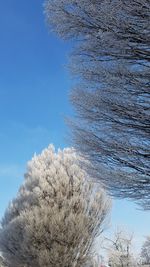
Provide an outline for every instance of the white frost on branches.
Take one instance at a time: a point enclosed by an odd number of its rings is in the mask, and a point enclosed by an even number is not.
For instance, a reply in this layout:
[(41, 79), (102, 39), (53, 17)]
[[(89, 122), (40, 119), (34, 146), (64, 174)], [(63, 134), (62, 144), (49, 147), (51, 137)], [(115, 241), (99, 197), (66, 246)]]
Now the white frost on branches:
[(27, 172), (25, 176), (25, 180), (19, 191), (17, 196), (12, 202), (6, 212), (2, 222), (2, 228), (0, 231), (0, 248), (8, 266), (9, 267), (50, 267), (68, 267), (72, 266), (75, 267), (84, 266), (91, 256), (92, 248), (95, 238), (103, 229), (105, 225), (105, 220), (109, 211), (110, 206), (110, 202), (106, 197), (105, 193), (97, 186), (88, 181), (87, 173), (81, 169), (78, 162), (79, 158), (74, 149), (67, 148), (56, 153), (54, 147), (51, 145), (39, 155), (34, 157), (28, 164)]
[(129, 234), (124, 233), (126, 232), (120, 231), (118, 230), (115, 234), (114, 240), (109, 239), (105, 239), (111, 244), (110, 247), (107, 248), (108, 252), (109, 262), (109, 266), (114, 267), (137, 267), (137, 261), (135, 257), (132, 252), (132, 249), (133, 235)]

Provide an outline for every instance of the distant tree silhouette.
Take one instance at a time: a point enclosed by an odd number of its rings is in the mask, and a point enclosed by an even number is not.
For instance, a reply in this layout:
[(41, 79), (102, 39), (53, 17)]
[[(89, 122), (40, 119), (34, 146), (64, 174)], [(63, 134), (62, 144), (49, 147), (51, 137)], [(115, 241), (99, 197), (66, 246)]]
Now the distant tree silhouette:
[(143, 264), (145, 264), (150, 265), (150, 236), (147, 236), (145, 242), (143, 244), (141, 251), (141, 256)]

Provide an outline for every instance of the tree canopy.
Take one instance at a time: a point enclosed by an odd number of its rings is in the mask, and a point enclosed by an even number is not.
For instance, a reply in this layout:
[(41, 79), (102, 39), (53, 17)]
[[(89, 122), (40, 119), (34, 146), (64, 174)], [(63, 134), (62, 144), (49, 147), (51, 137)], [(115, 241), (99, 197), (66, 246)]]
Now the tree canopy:
[(141, 251), (141, 253), (142, 263), (148, 265), (150, 264), (150, 236), (147, 236), (144, 243), (143, 244)]
[(97, 173), (96, 178), (101, 181), (114, 196), (131, 199), (141, 204), (146, 209), (150, 209), (150, 96), (149, 92), (150, 80), (150, 0), (101, 0), (103, 1), (95, 0), (74, 0), (70, 1), (66, 0), (47, 0), (45, 7), (48, 25), (64, 39), (73, 39), (74, 43), (74, 48), (71, 59), (71, 67), (73, 74), (77, 75), (79, 82), (71, 93), (71, 100), (76, 111), (76, 120), (73, 124), (72, 128), (74, 145), (92, 162)]
[(10, 204), (5, 213), (0, 231), (0, 249), (8, 267), (50, 267), (68, 267), (72, 266), (77, 267), (85, 266), (92, 256), (92, 251), (95, 238), (104, 230), (107, 216), (110, 208), (110, 202), (100, 187), (95, 187), (93, 183), (87, 181), (87, 175), (83, 169), (79, 166), (78, 162), (79, 158), (73, 149), (69, 149), (60, 150), (56, 153), (53, 146), (50, 146), (39, 155), (35, 157), (28, 163), (28, 167), (24, 182), (19, 191), (16, 197)]

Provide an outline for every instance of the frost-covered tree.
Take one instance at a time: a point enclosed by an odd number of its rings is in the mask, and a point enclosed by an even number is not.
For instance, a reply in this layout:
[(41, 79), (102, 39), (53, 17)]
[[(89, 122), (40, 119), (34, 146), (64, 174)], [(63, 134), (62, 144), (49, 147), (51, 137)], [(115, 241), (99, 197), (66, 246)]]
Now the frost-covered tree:
[(109, 266), (112, 267), (136, 267), (137, 265), (137, 263), (135, 257), (133, 256), (132, 249), (132, 243), (133, 239), (132, 235), (128, 235), (126, 234), (122, 231), (117, 231), (115, 234), (114, 238), (113, 240), (109, 239), (107, 239), (108, 243), (108, 247), (107, 248), (108, 252)]
[(141, 255), (142, 263), (145, 264), (150, 265), (150, 236), (147, 236), (145, 241), (142, 247), (141, 251)]
[(5, 266), (4, 261), (2, 257), (0, 255), (0, 267), (6, 267), (6, 264)]
[(76, 89), (72, 92), (71, 100), (76, 111), (77, 121), (73, 128), (73, 139), (76, 147), (90, 159), (94, 165), (94, 169), (97, 169), (97, 179), (101, 180), (114, 196), (132, 199), (142, 204), (145, 209), (150, 209), (150, 109), (150, 38), (150, 0), (144, 0), (70, 0), (47, 0), (45, 9), (48, 23), (52, 29), (58, 33), (63, 39), (74, 39), (74, 50), (71, 65), (72, 70), (77, 76), (80, 82)]
[(90, 260), (87, 265), (87, 266), (84, 267), (102, 267), (105, 265), (101, 262), (103, 261), (99, 259), (101, 259), (101, 257), (97, 255), (98, 256), (94, 255), (94, 257), (90, 259)]
[(21, 186), (17, 196), (11, 203), (5, 213), (2, 223), (2, 227), (0, 231), (0, 250), (6, 261), (8, 267), (72, 267), (82, 267), (89, 259), (95, 237), (104, 229), (105, 224), (105, 220), (109, 211), (110, 203), (105, 194), (99, 187), (95, 187), (91, 182), (87, 181), (88, 176), (79, 165), (79, 158), (74, 149), (69, 149), (59, 150), (57, 154), (52, 146), (50, 146), (39, 155), (35, 157), (29, 162), (23, 185)]

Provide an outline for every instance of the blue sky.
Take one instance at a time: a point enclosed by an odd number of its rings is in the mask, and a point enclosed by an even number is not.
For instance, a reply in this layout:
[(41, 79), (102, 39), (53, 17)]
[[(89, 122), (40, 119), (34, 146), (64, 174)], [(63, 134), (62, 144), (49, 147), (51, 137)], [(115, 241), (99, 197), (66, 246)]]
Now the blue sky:
[[(43, 12), (43, 0), (28, 0), (24, 1), (16, 0), (1, 0), (0, 15), (0, 217), (2, 217), (4, 211), (9, 202), (15, 195), (20, 184), (21, 184), (27, 161), (30, 160), (34, 152), (38, 153), (51, 142), (57, 147), (63, 147), (67, 145), (67, 128), (64, 122), (64, 117), (72, 113), (68, 100), (69, 89), (72, 83), (68, 72), (66, 66), (70, 49), (69, 45), (58, 39), (55, 35), (48, 33)], [(137, 246), (140, 246), (144, 236), (149, 234), (150, 217), (149, 213), (138, 210), (134, 204), (126, 201), (114, 201), (112, 212), (112, 227), (118, 225), (122, 225), (134, 232), (135, 238), (137, 242)]]

